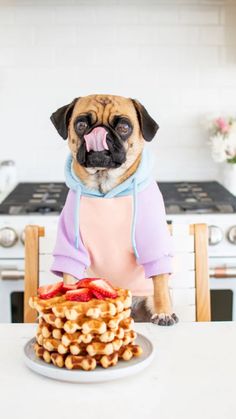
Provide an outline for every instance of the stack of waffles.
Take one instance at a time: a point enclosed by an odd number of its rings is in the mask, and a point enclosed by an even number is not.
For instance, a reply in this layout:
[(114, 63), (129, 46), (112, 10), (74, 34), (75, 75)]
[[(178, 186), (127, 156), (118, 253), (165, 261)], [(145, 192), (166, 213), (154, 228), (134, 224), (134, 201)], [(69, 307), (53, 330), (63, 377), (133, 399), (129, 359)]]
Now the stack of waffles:
[[(34, 347), (36, 355), (48, 363), (52, 363), (58, 367), (65, 367), (68, 369), (80, 369), (88, 371), (93, 370), (99, 365), (105, 368), (116, 365), (119, 359), (127, 361), (142, 354), (142, 350), (140, 346), (135, 344), (136, 334), (133, 328), (134, 323), (131, 317), (131, 294), (129, 290), (115, 288), (115, 293), (112, 298), (106, 298), (97, 292), (97, 298), (91, 298), (92, 294), (90, 295), (90, 299), (86, 301), (78, 301), (84, 294), (80, 287), (79, 292), (70, 289), (63, 293), (61, 288), (58, 296), (50, 297), (51, 293), (47, 293), (47, 298), (42, 298), (42, 294), (30, 299), (30, 306), (38, 311), (39, 315), (39, 322), (36, 335), (36, 342)], [(75, 299), (76, 294), (80, 294), (76, 302)], [(92, 285), (90, 285), (90, 293), (92, 293)]]

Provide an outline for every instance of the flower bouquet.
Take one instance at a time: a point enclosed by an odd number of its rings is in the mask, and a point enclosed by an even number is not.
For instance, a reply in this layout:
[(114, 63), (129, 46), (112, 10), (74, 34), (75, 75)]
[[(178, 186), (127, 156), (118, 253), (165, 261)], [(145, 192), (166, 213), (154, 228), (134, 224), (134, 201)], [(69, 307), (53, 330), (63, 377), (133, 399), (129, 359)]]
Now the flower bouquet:
[(209, 127), (209, 142), (211, 149), (211, 153), (214, 161), (219, 162), (225, 162), (224, 169), (223, 182), (226, 187), (234, 194), (236, 194), (236, 118), (228, 117), (218, 117), (212, 121)]

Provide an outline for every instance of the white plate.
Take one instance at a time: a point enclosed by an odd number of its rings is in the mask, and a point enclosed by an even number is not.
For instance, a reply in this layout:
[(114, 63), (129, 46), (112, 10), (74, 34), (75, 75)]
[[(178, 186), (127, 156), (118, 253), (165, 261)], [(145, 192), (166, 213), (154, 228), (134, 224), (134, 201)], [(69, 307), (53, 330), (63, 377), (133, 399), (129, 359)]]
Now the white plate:
[(52, 364), (48, 364), (36, 356), (33, 347), (36, 338), (34, 338), (27, 342), (24, 348), (24, 359), (26, 364), (29, 368), (37, 373), (56, 380), (81, 383), (91, 383), (109, 381), (135, 374), (147, 367), (151, 362), (154, 356), (154, 349), (150, 340), (141, 334), (137, 334), (137, 338), (135, 343), (140, 345), (143, 350), (143, 354), (139, 357), (135, 357), (128, 361), (119, 360), (116, 366), (105, 369), (99, 366), (93, 371), (72, 370), (68, 370), (65, 368), (61, 368), (57, 367)]

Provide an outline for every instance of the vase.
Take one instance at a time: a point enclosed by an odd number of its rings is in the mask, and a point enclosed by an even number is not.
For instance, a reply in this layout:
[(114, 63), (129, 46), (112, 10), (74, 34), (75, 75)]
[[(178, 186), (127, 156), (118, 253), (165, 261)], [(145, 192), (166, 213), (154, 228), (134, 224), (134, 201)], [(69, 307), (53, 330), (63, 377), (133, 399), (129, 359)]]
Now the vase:
[(222, 168), (221, 182), (232, 194), (236, 196), (236, 163), (225, 163)]

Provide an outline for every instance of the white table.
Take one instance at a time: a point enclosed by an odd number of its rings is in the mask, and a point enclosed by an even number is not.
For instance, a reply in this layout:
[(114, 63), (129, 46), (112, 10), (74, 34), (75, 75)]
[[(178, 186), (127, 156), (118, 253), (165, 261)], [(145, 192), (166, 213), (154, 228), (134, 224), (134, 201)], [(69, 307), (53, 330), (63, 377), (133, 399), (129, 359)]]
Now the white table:
[(0, 416), (4, 419), (55, 419), (91, 419), (134, 419), (219, 419), (236, 419), (236, 322), (230, 323), (184, 323), (171, 327), (160, 327), (150, 324), (136, 324), (136, 330), (150, 338), (154, 342), (156, 349), (156, 355), (154, 361), (145, 371), (128, 378), (100, 384), (75, 384), (59, 382), (40, 376), (31, 371), (24, 365), (22, 353), (24, 344), (35, 334), (35, 325), (8, 325), (4, 324), (0, 325)]

